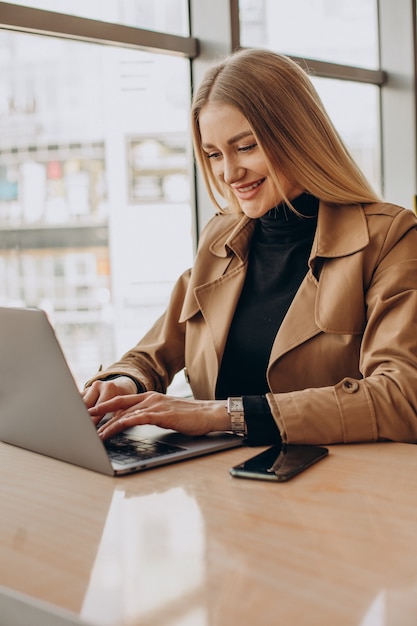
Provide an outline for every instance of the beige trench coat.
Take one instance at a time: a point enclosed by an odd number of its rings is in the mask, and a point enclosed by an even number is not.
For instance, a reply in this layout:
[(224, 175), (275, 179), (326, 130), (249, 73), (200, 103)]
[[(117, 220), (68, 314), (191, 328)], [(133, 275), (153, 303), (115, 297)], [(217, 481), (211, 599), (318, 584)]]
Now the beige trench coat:
[[(309, 269), (276, 336), (270, 356), (267, 374), (270, 391), (266, 398), (285, 442), (302, 444), (370, 441), (381, 440), (417, 441), (417, 219), (411, 211), (389, 204), (354, 205), (333, 207), (321, 201), (319, 209), (318, 223), (309, 261)], [(148, 390), (165, 391), (175, 373), (185, 367), (195, 398), (213, 399), (220, 365), (230, 325), (246, 275), (247, 261), (254, 221), (244, 216), (216, 215), (208, 224), (202, 234), (194, 267), (181, 276), (175, 287), (167, 310), (142, 340), (117, 363), (103, 374), (127, 373), (135, 377)], [(104, 377), (102, 372), (94, 378)]]

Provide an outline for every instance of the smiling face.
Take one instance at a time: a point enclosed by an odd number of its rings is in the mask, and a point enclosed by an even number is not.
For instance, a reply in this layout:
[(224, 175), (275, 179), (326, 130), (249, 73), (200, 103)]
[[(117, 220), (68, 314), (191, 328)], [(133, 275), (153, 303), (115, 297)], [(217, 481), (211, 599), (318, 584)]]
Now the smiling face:
[[(250, 218), (259, 218), (282, 201), (283, 195), (278, 189), (272, 177), (265, 157), (257, 142), (252, 130), (247, 120), (239, 110), (232, 106), (219, 103), (208, 103), (202, 109), (199, 116), (199, 124), (202, 146), (212, 172), (219, 182), (228, 186), (237, 199), (242, 211)], [(291, 200), (303, 191), (292, 183), (277, 170), (275, 174), (287, 198)]]

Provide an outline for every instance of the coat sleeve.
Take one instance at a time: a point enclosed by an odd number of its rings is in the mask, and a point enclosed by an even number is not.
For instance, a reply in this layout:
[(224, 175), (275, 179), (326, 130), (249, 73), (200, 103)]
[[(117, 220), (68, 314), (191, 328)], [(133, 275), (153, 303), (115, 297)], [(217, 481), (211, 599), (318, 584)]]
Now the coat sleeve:
[(186, 270), (175, 283), (167, 309), (140, 341), (119, 360), (108, 368), (98, 373), (87, 382), (86, 387), (96, 380), (100, 380), (113, 375), (127, 375), (133, 378), (144, 390), (165, 393), (175, 374), (184, 368), (185, 324), (178, 322), (189, 282), (190, 270)]
[[(381, 243), (378, 257), (365, 290), (366, 323), (361, 340), (359, 369), (363, 377), (356, 379), (348, 377), (333, 385), (275, 394), (269, 393), (267, 397), (271, 410), (285, 442), (301, 444), (324, 444), (390, 440), (406, 442), (417, 442), (417, 235), (415, 218), (410, 211), (402, 211), (396, 216)], [(325, 358), (321, 366), (325, 368)]]

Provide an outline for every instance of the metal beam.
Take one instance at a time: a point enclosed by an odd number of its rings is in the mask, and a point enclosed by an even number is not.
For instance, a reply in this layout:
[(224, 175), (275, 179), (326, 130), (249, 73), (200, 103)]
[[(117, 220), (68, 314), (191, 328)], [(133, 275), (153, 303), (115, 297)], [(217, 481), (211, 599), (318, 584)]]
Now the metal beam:
[(174, 35), (74, 16), (43, 10), (13, 5), (6, 2), (0, 2), (0, 28), (21, 32), (44, 35), (137, 49), (145, 49), (151, 52), (159, 52), (175, 54), (191, 59), (195, 58), (198, 54), (198, 43), (197, 38)]
[(343, 80), (373, 84), (379, 86), (384, 85), (387, 80), (387, 74), (382, 70), (374, 70), (339, 64), (307, 58), (305, 58), (289, 55), (292, 59), (298, 63), (311, 75), (319, 77)]

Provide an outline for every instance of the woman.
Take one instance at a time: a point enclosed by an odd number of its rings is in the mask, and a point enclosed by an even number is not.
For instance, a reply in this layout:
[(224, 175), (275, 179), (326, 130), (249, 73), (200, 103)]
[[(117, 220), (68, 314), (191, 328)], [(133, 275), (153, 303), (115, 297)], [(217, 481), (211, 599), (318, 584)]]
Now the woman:
[[(245, 433), (249, 445), (270, 444), (281, 440), (295, 444), (324, 444), (378, 440), (417, 441), (417, 220), (411, 211), (382, 202), (356, 166), (330, 121), (307, 75), (298, 65), (282, 55), (260, 50), (243, 50), (229, 56), (210, 69), (194, 97), (192, 109), (193, 139), (196, 156), (214, 204), (219, 196), (226, 201), (202, 232), (194, 267), (179, 278), (166, 311), (145, 336), (126, 356), (90, 381), (82, 395), (96, 424), (109, 411), (115, 416), (98, 431), (103, 440), (132, 425), (151, 423), (195, 436), (220, 429)], [(193, 393), (193, 399), (172, 398), (164, 394), (174, 375), (184, 367)]]

